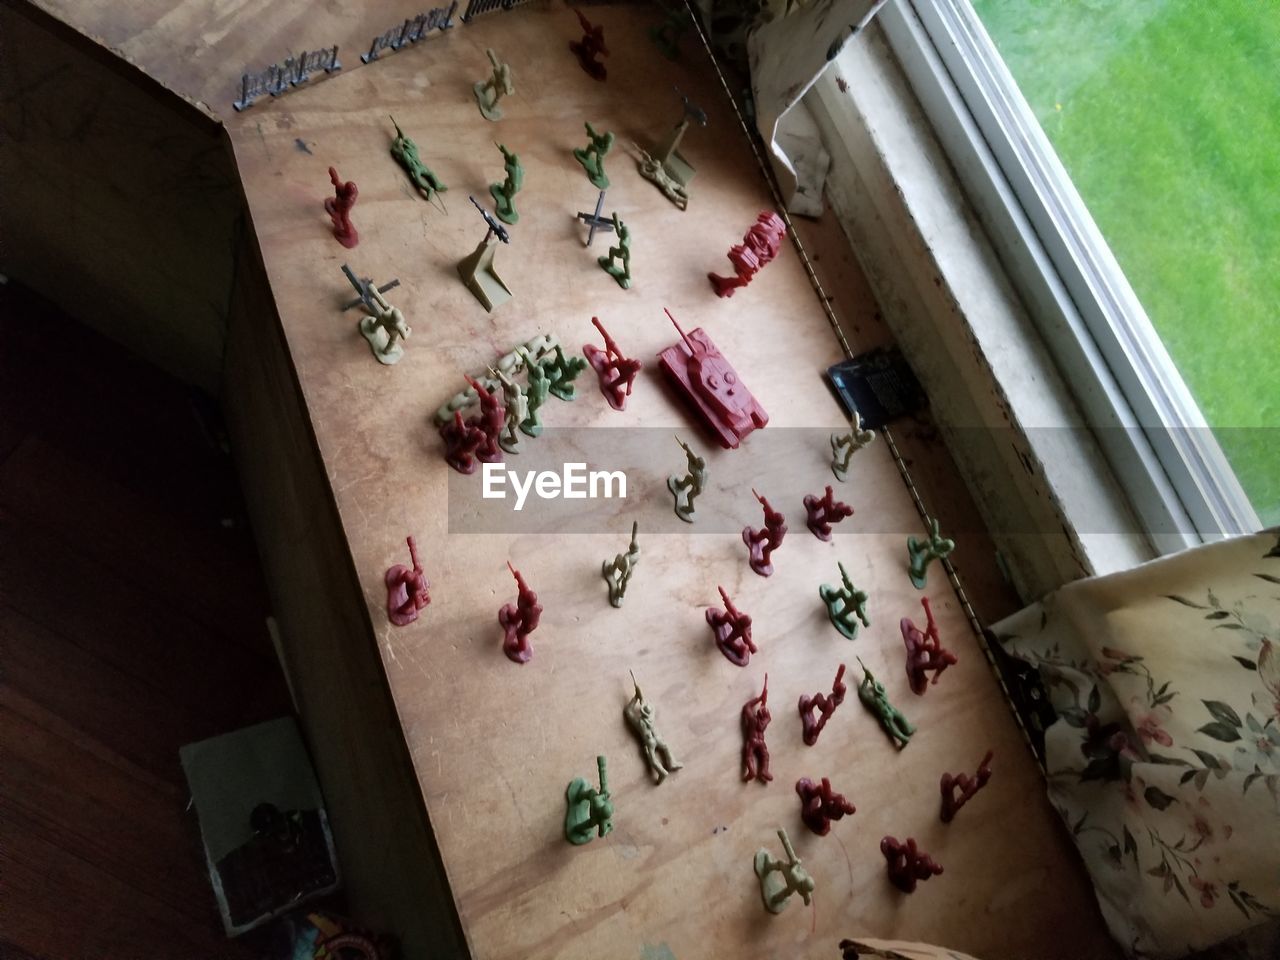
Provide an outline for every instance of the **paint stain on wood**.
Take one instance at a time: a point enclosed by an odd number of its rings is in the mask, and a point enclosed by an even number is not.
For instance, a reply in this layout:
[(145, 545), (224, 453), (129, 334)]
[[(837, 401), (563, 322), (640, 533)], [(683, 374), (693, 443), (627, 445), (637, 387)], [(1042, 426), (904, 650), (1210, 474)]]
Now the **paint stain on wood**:
[(664, 942), (656, 945), (643, 944), (640, 953), (641, 960), (676, 960), (676, 957), (667, 944)]

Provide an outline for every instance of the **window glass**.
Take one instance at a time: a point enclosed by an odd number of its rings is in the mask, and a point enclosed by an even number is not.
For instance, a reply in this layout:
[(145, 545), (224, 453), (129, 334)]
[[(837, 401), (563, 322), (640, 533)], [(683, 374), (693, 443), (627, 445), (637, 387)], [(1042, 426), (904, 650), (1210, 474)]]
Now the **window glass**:
[(1259, 0), (974, 0), (974, 5), (1188, 385), (1264, 524), (1280, 524), (1280, 2)]

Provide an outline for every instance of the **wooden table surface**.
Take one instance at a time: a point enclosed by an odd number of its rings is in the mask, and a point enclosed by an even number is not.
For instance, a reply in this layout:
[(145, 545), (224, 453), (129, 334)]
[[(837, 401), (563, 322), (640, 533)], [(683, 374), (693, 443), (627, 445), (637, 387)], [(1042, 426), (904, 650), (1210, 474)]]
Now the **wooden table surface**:
[[(922, 939), (987, 957), (1111, 957), (1086, 878), (1045, 796), (1042, 781), (951, 588), (935, 565), (927, 588), (946, 643), (961, 659), (923, 699), (907, 688), (898, 618), (922, 614), (905, 569), (905, 535), (924, 531), (884, 441), (859, 452), (839, 494), (858, 510), (828, 545), (808, 534), (797, 494), (832, 483), (825, 434), (843, 421), (820, 375), (842, 352), (791, 246), (733, 299), (717, 300), (705, 279), (771, 198), (717, 81), (700, 57), (669, 66), (643, 37), (647, 8), (591, 7), (612, 48), (606, 84), (588, 79), (565, 46), (578, 32), (572, 14), (559, 4), (498, 15), (235, 117), (228, 123), (262, 257), (382, 654), (382, 660), (472, 955), (487, 958), (833, 957), (843, 935)], [(554, 332), (572, 353), (595, 338), (593, 314), (645, 365), (624, 414), (609, 409), (586, 370), (575, 403), (548, 399), (544, 418), (597, 468), (591, 430), (605, 450), (661, 450), (631, 471), (629, 498), (593, 504), (589, 532), (537, 532), (537, 516), (513, 522), (510, 533), (475, 533), (480, 475), (464, 481), (446, 466), (430, 416), (471, 374), (535, 333)], [(734, 452), (715, 449), (660, 378), (655, 355), (676, 338), (662, 308), (711, 334), (771, 415), (769, 426)], [(485, 232), (466, 195), (484, 196), (503, 170), (495, 139), (517, 151), (528, 171), (510, 246), (496, 255), (515, 299), (488, 315), (458, 280), (455, 267)], [(569, 150), (582, 144), (584, 119), (617, 133), (608, 203), (632, 228), (634, 287), (625, 292), (598, 268), (573, 217), (597, 197)], [(653, 140), (679, 116), (673, 81), (709, 111), (709, 127), (689, 129), (683, 153), (698, 170), (683, 214), (637, 174), (628, 146)], [(357, 311), (338, 311), (350, 294), (340, 264), (381, 281), (401, 279), (390, 295), (414, 328), (398, 367), (378, 365), (356, 330)], [(778, 856), (776, 828), (785, 826), (817, 885), (814, 906), (771, 916), (762, 907), (751, 857), (762, 845)], [(563, 840), (564, 786), (575, 776), (594, 777), (596, 754), (607, 755), (615, 810), (613, 834), (579, 848)], [(656, 787), (622, 718), (633, 669), (684, 769)], [(406, 558), (404, 536), (416, 535), (433, 596), (418, 623), (398, 629), (386, 622), (383, 571)], [(497, 610), (516, 594), (506, 561), (523, 570), (545, 607), (531, 662), (520, 667), (503, 656)], [(750, 486), (771, 482), (791, 527), (769, 580), (750, 573), (738, 527), (761, 520)], [(684, 467), (670, 432), (689, 438), (709, 459), (706, 523), (684, 528), (672, 515), (664, 478)], [(773, 784), (741, 782), (739, 712), (769, 673)], [(720, 583), (753, 618), (759, 653), (741, 670), (716, 652), (703, 616)], [(816, 587), (837, 578), (837, 559), (870, 594), (871, 626), (852, 644), (830, 627)], [(914, 836), (947, 870), (906, 897), (889, 885), (878, 846), (883, 835)], [(794, 781), (827, 775), (859, 808), (822, 839), (802, 827)], [(898, 753), (857, 700), (859, 655), (920, 732)], [(447, 214), (415, 194), (387, 151), (393, 134), (392, 114), (448, 186)], [(347, 252), (332, 239), (322, 207), (329, 164), (359, 184), (359, 247)], [(996, 751), (992, 784), (947, 827), (938, 821), (940, 773), (971, 771), (988, 747)], [(850, 693), (814, 748), (802, 745), (796, 699), (829, 688), (838, 663), (849, 665)], [(479, 117), (470, 86), (487, 74), (486, 45), (511, 63), (517, 88), (496, 125)], [(624, 549), (632, 518), (641, 520), (642, 559), (622, 610), (609, 607), (599, 563)], [(988, 564), (971, 543), (960, 543), (955, 563)], [(628, 447), (631, 435), (662, 437), (661, 446)]]

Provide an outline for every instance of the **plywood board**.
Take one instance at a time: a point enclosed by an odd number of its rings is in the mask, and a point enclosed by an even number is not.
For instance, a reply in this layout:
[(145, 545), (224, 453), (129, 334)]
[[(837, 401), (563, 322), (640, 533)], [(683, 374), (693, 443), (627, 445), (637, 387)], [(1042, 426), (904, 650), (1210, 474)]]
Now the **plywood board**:
[[(919, 615), (919, 596), (905, 575), (905, 535), (921, 532), (914, 506), (883, 442), (860, 452), (842, 494), (859, 512), (828, 545), (807, 533), (796, 494), (831, 482), (824, 436), (842, 420), (819, 375), (841, 349), (791, 249), (732, 300), (716, 300), (706, 280), (770, 198), (714, 76), (694, 62), (671, 67), (644, 41), (645, 11), (593, 7), (613, 50), (606, 84), (589, 80), (566, 49), (577, 22), (560, 4), (492, 19), (231, 121), (232, 140), (273, 295), (451, 889), (473, 956), (501, 958), (637, 956), (694, 957), (832, 955), (842, 935), (923, 939), (989, 957), (1104, 957), (1111, 952), (1084, 876), (1046, 800), (1039, 776), (950, 588), (936, 570), (927, 593), (959, 661), (923, 699), (906, 689), (898, 618)], [(482, 533), (478, 476), (464, 483), (445, 465), (430, 415), (473, 372), (536, 332), (554, 331), (572, 352), (596, 338), (590, 316), (599, 315), (625, 350), (647, 361), (624, 414), (610, 410), (585, 373), (579, 400), (544, 408), (562, 443), (600, 466), (612, 453), (635, 460), (629, 499), (594, 502), (575, 532), (543, 532), (538, 517), (513, 519), (507, 532)], [(654, 356), (675, 339), (662, 307), (709, 331), (768, 410), (771, 423), (736, 451), (713, 450), (658, 374)], [(488, 315), (458, 281), (454, 268), (484, 233), (466, 198), (502, 177), (495, 139), (518, 151), (528, 171), (511, 246), (497, 256), (516, 299)], [(584, 119), (617, 133), (608, 204), (632, 226), (635, 287), (625, 292), (599, 269), (572, 216), (597, 196), (568, 151), (582, 143)], [(856, 656), (875, 672), (920, 731), (904, 751), (895, 751), (851, 693), (814, 748), (802, 745), (796, 698), (828, 688), (839, 662), (857, 679)], [(690, 130), (683, 153), (698, 170), (688, 211), (681, 213), (637, 174), (626, 147), (656, 139), (679, 115), (673, 82), (709, 111), (709, 128)], [(390, 296), (414, 327), (396, 368), (377, 365), (341, 303), (352, 295), (338, 267), (348, 261), (357, 273), (402, 282)], [(750, 859), (784, 825), (818, 884), (815, 909), (764, 912)], [(579, 849), (563, 841), (564, 787), (573, 776), (592, 776), (596, 753), (608, 756), (616, 813), (614, 833)], [(634, 669), (686, 769), (655, 788), (622, 721)], [(775, 781), (768, 787), (740, 782), (738, 712), (769, 672)], [(405, 559), (404, 536), (416, 535), (434, 595), (420, 622), (399, 630), (386, 623), (383, 570)], [(497, 608), (515, 597), (507, 560), (524, 571), (546, 607), (530, 663), (518, 667), (501, 654)], [(686, 529), (670, 513), (664, 478), (684, 463), (668, 434), (679, 431), (707, 452), (711, 477), (704, 522)], [(770, 580), (750, 573), (739, 529), (761, 516), (750, 487), (769, 481), (792, 525)], [(733, 667), (714, 650), (703, 615), (721, 584), (753, 615), (760, 651), (746, 670)], [(835, 578), (838, 558), (871, 595), (872, 626), (852, 644), (826, 621), (816, 587)], [(907, 898), (886, 883), (879, 839), (914, 835), (947, 869)], [(821, 839), (800, 825), (794, 780), (828, 775), (859, 809)], [(995, 780), (950, 827), (938, 822), (938, 776), (973, 768), (986, 748), (997, 751)], [(360, 247), (348, 252), (333, 242), (322, 208), (329, 164), (360, 185)], [(415, 195), (387, 152), (392, 136), (392, 114), (448, 186), (446, 213)], [(518, 88), (497, 125), (480, 119), (470, 89), (486, 72), (485, 45), (510, 60)], [(633, 516), (641, 520), (643, 557), (623, 609), (608, 606), (599, 564), (623, 548)]]

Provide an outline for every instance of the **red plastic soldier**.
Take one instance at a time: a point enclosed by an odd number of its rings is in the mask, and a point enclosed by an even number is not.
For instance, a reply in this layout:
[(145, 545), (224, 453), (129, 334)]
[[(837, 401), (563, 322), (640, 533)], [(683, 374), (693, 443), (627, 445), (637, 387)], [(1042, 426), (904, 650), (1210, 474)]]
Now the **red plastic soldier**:
[(743, 752), (744, 782), (755, 780), (766, 783), (773, 779), (769, 769), (770, 758), (765, 738), (765, 731), (772, 718), (767, 706), (767, 686), (768, 676), (766, 672), (762, 693), (746, 702), (741, 710), (741, 723), (744, 740)]
[(716, 645), (728, 660), (738, 666), (746, 666), (749, 662), (751, 654), (757, 652), (757, 647), (753, 644), (751, 636), (751, 617), (736, 608), (723, 587), (717, 587), (725, 605), (725, 610), (721, 611), (714, 607), (708, 608), (705, 615), (708, 623), (713, 629)]
[(839, 820), (856, 812), (855, 806), (842, 795), (833, 791), (829, 779), (824, 777), (818, 785), (806, 777), (796, 782), (796, 790), (801, 799), (802, 807), (801, 815), (804, 822), (816, 835), (824, 836), (829, 833), (831, 820)]
[(613, 409), (620, 411), (625, 410), (626, 398), (631, 394), (633, 383), (643, 364), (639, 359), (625, 357), (597, 317), (593, 317), (592, 322), (604, 337), (605, 350), (589, 343), (583, 347), (584, 354), (598, 376), (601, 391)]
[(464, 422), (460, 411), (455, 411), (453, 420), (441, 426), (440, 433), (446, 445), (446, 460), (456, 471), (468, 475), (474, 473), (476, 466), (474, 456), (477, 450), (486, 439), (485, 431), (471, 423)]
[[(950, 823), (958, 810), (965, 805), (972, 796), (988, 783), (992, 775), (990, 767), (993, 757), (993, 752), (988, 750), (976, 771), (976, 777), (970, 778), (965, 772), (954, 777), (947, 772), (942, 775), (940, 786), (942, 798), (941, 820), (945, 823)], [(956, 788), (959, 788), (960, 796), (956, 797)]]
[(350, 212), (358, 197), (358, 188), (353, 181), (343, 182), (334, 167), (330, 167), (328, 171), (335, 190), (335, 196), (324, 200), (324, 209), (332, 219), (334, 236), (340, 244), (347, 248), (354, 248), (358, 243), (358, 233), (350, 219)]
[(782, 239), (786, 233), (785, 222), (773, 211), (764, 211), (759, 214), (756, 222), (748, 231), (742, 243), (733, 246), (727, 255), (735, 271), (735, 277), (722, 277), (710, 272), (708, 276), (717, 295), (721, 297), (731, 297), (736, 289), (747, 286), (756, 273), (775, 258), (780, 249)]
[[(937, 624), (932, 614), (928, 598), (921, 599), (927, 618), (927, 629), (922, 633), (909, 618), (901, 618), (900, 627), (907, 653), (906, 670), (911, 690), (918, 695), (924, 695), (930, 682), (936, 684), (942, 672), (950, 665), (957, 663), (957, 657), (951, 652), (941, 647)], [(927, 670), (935, 670), (931, 681), (926, 675)]]
[(499, 613), (499, 621), (505, 632), (503, 649), (508, 658), (517, 663), (526, 663), (532, 656), (532, 650), (528, 642), (528, 635), (538, 626), (543, 608), (538, 602), (536, 593), (530, 589), (520, 573), (508, 562), (508, 568), (515, 577), (518, 589), (517, 604), (504, 604)]
[(598, 81), (604, 81), (607, 76), (607, 67), (595, 57), (610, 55), (604, 40), (603, 26), (592, 25), (580, 11), (575, 11), (584, 32), (581, 41), (570, 42), (569, 48), (578, 58), (580, 64), (586, 73)]
[[(820, 693), (813, 695), (802, 695), (799, 699), (799, 710), (802, 722), (804, 744), (811, 746), (815, 744), (828, 719), (843, 701), (848, 688), (842, 680), (846, 667), (841, 664), (835, 677), (830, 697)], [(813, 717), (815, 709), (821, 714), (818, 718)]]
[(485, 434), (476, 455), (482, 462), (503, 462), (504, 456), (498, 441), (505, 426), (506, 416), (505, 407), (496, 391), (491, 392), (471, 376), (465, 376), (466, 380), (477, 393), (480, 401), (480, 412), (468, 420), (468, 425), (479, 429)]
[(743, 528), (742, 537), (750, 551), (749, 565), (754, 572), (767, 578), (775, 571), (771, 562), (771, 552), (779, 547), (787, 531), (785, 517), (771, 506), (767, 499), (758, 494), (753, 488), (752, 492), (763, 507), (764, 513), (764, 526), (758, 530), (748, 526)]
[(881, 840), (881, 850), (886, 859), (889, 878), (896, 887), (906, 893), (915, 892), (918, 880), (926, 880), (935, 875), (943, 874), (943, 867), (935, 862), (928, 854), (918, 850), (916, 842), (913, 838), (908, 838), (904, 844), (889, 835)]
[(430, 603), (429, 583), (424, 574), (416, 552), (416, 542), (411, 535), (407, 539), (412, 565), (412, 569), (398, 563), (387, 570), (384, 579), (388, 591), (387, 608), (389, 618), (394, 625), (403, 626), (418, 620), (418, 611)]
[(811, 532), (819, 539), (825, 542), (832, 539), (831, 525), (853, 515), (854, 511), (849, 505), (835, 500), (832, 487), (828, 485), (825, 489), (825, 495), (821, 498), (811, 494), (804, 497), (803, 501), (807, 514), (807, 525)]

